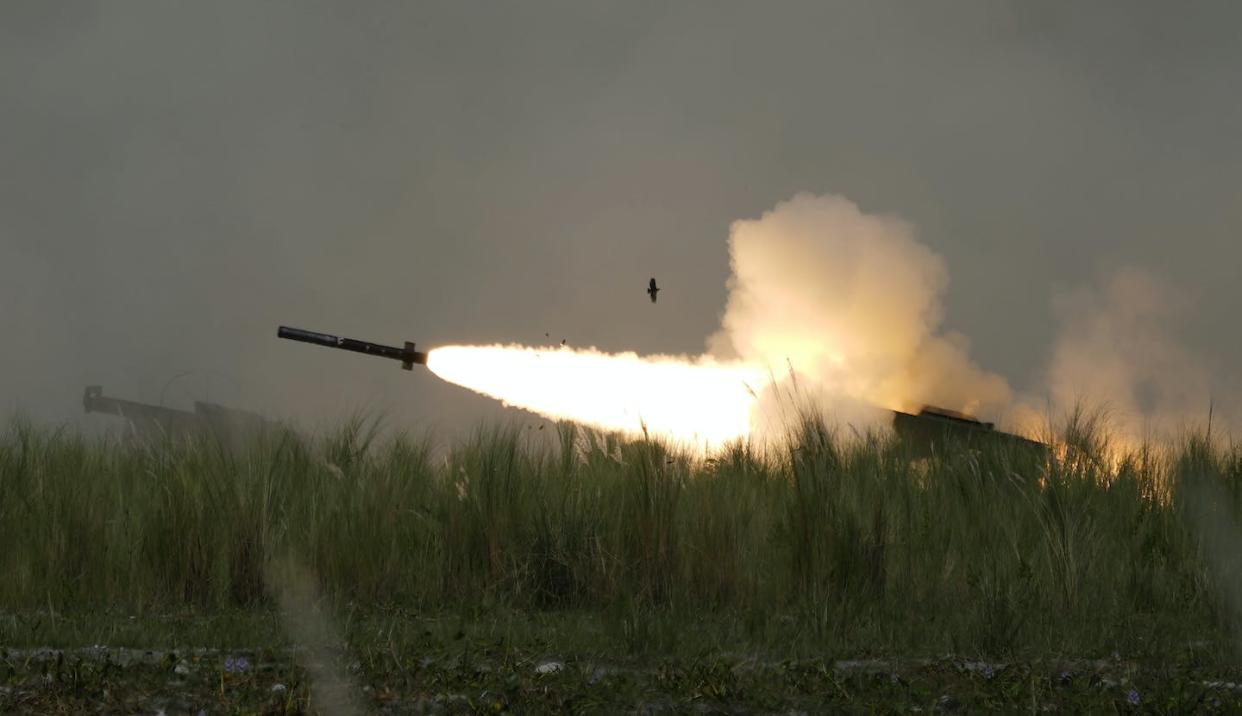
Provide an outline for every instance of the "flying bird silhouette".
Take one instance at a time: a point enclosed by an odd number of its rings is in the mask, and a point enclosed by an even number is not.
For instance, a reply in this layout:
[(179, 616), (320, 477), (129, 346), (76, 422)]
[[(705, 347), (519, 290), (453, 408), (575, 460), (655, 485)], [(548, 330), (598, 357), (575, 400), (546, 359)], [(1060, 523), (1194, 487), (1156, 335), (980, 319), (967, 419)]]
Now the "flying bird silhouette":
[(647, 291), (652, 303), (657, 303), (657, 294), (661, 289), (657, 287), (656, 279), (651, 277)]

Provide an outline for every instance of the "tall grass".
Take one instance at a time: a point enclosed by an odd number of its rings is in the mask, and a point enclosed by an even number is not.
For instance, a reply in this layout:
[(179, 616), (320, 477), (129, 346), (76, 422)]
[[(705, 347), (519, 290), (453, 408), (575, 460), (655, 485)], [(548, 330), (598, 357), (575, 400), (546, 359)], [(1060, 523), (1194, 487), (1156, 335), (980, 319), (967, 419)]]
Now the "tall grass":
[(331, 435), (308, 439), (287, 431), (258, 435), (238, 449), (207, 438), (152, 443), (80, 435), (14, 420), (0, 436), (0, 610), (210, 611), (271, 604), (263, 576), (272, 556), (294, 554), (336, 599), (361, 605), (436, 610), (463, 606), (599, 610), (611, 613), (724, 613), (756, 628), (782, 618), (813, 638), (938, 651), (1001, 651), (1013, 648), (1104, 649), (1117, 642), (1165, 648), (1171, 640), (1223, 633), (1235, 622), (1218, 574), (1205, 554), (1186, 487), (1209, 483), (1230, 520), (1242, 502), (1242, 452), (1197, 434), (1172, 445), (1115, 451), (1100, 426), (1079, 414), (1062, 427), (1050, 455), (994, 450), (949, 450), (921, 459), (884, 434), (842, 439), (818, 419), (792, 427), (786, 445), (764, 453), (741, 444), (705, 460), (650, 440), (628, 441), (563, 425), (553, 441), (537, 441), (516, 427), (489, 427), (446, 449), (408, 437), (381, 438), (375, 424), (353, 419)]

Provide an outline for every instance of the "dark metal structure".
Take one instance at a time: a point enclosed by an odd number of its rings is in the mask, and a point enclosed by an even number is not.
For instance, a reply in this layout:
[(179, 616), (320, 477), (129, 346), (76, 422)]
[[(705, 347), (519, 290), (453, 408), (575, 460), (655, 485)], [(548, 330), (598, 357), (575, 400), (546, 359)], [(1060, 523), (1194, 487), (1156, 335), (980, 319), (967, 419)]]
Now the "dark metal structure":
[(85, 412), (113, 415), (123, 418), (135, 434), (150, 438), (186, 436), (196, 432), (213, 432), (218, 436), (229, 440), (240, 439), (245, 434), (273, 426), (272, 422), (255, 413), (206, 402), (196, 401), (192, 412), (105, 396), (101, 386), (87, 386), (82, 400)]
[(82, 400), (86, 413), (100, 413), (118, 416), (126, 420), (135, 433), (152, 436), (163, 435), (181, 436), (201, 427), (201, 419), (195, 413), (123, 399), (104, 396), (102, 386), (87, 386)]
[(913, 451), (921, 455), (929, 455), (952, 446), (980, 449), (994, 446), (1027, 450), (1043, 454), (1048, 449), (1045, 444), (1013, 434), (995, 430), (993, 423), (981, 421), (974, 417), (957, 411), (931, 406), (925, 406), (916, 414), (894, 411), (893, 428), (900, 439), (910, 446)]
[(425, 365), (427, 361), (427, 353), (416, 351), (414, 342), (406, 341), (401, 348), (347, 338), (295, 328), (280, 326), (276, 335), (281, 338), (387, 358), (400, 361), (404, 370), (411, 370), (414, 364)]

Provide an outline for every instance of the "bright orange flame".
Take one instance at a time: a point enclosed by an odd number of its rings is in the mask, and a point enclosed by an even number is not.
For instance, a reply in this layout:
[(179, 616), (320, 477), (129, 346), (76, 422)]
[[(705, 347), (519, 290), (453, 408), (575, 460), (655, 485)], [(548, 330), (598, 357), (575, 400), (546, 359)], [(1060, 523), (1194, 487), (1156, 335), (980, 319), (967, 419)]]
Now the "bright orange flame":
[(645, 429), (651, 434), (680, 444), (712, 449), (730, 441), (750, 436), (756, 394), (767, 379), (764, 371), (748, 364), (719, 362), (708, 357), (640, 356), (634, 353), (607, 354), (593, 349), (545, 348), (495, 345), (491, 346), (446, 346), (434, 348), (428, 355), (427, 367), (440, 378), (551, 419), (564, 419), (601, 429), (637, 435)]

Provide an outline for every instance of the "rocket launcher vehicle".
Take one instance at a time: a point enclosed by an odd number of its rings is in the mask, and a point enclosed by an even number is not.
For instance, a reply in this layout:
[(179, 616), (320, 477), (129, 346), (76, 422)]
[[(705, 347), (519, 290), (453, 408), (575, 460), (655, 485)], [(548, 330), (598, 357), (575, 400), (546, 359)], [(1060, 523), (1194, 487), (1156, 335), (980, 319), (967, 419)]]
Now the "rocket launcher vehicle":
[(981, 421), (972, 416), (948, 409), (925, 405), (917, 414), (895, 411), (892, 426), (897, 436), (919, 456), (928, 456), (934, 452), (944, 451), (950, 445), (978, 449), (988, 446), (993, 446), (1024, 451), (1036, 456), (1044, 456), (1048, 448), (1045, 444), (1016, 435), (996, 430), (993, 423)]
[(256, 413), (202, 401), (194, 401), (194, 412), (107, 396), (101, 386), (87, 386), (83, 396), (83, 406), (86, 413), (96, 413), (116, 416), (123, 419), (132, 433), (148, 438), (172, 437), (179, 438), (198, 433), (210, 432), (230, 440), (239, 440), (246, 434), (273, 427), (275, 424)]

